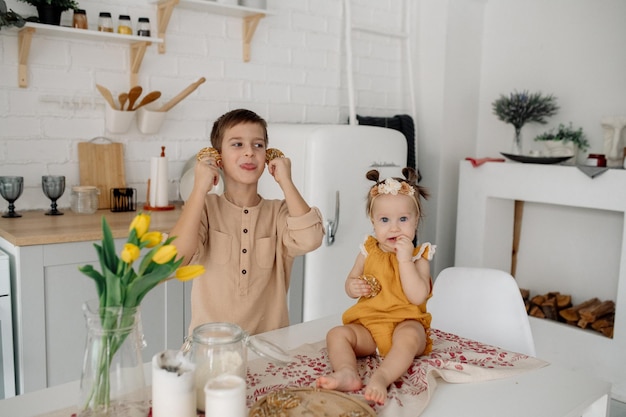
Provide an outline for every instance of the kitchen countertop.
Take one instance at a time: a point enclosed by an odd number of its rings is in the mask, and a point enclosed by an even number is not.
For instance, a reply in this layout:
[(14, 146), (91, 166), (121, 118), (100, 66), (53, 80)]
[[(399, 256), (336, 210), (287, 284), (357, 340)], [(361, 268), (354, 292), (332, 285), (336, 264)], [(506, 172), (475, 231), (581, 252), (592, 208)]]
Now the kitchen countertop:
[[(114, 238), (124, 238), (128, 236), (128, 229), (131, 221), (141, 210), (126, 212), (112, 212), (107, 209), (98, 210), (95, 214), (76, 214), (69, 208), (60, 209), (65, 214), (58, 216), (51, 216), (45, 215), (45, 210), (18, 211), (22, 218), (0, 218), (0, 236), (15, 246), (25, 246), (98, 240), (102, 239), (101, 218), (104, 216), (109, 224)], [(163, 232), (169, 232), (181, 214), (182, 203), (175, 203), (175, 210), (151, 211), (151, 229)]]

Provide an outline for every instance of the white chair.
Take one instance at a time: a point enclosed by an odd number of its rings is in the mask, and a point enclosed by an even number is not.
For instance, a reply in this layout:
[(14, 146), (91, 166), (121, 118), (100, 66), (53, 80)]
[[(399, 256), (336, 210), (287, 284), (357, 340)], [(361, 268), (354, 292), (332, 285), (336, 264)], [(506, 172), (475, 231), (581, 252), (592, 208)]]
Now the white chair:
[(426, 307), (432, 315), (431, 327), (443, 331), (512, 351), (536, 357), (535, 345), (527, 313), (517, 283), (511, 275), (500, 270), (470, 267), (451, 267), (441, 271), (434, 283), (433, 294)]

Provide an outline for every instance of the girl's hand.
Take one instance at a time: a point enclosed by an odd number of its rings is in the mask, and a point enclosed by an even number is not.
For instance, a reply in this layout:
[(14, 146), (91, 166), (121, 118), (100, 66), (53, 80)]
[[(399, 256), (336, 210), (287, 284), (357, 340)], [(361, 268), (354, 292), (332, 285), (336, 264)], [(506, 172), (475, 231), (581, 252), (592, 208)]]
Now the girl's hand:
[(268, 171), (274, 178), (276, 182), (280, 185), (286, 181), (288, 182), (292, 182), (291, 175), (291, 160), (286, 157), (279, 157), (272, 160), (268, 163)]
[(352, 278), (348, 278), (347, 287), (348, 291), (348, 295), (352, 298), (367, 297), (371, 293), (371, 289), (369, 284), (365, 281), (359, 278), (355, 278), (351, 277)]
[(405, 236), (401, 236), (397, 238), (395, 248), (396, 256), (399, 262), (412, 262), (412, 258), (414, 246), (412, 240)]

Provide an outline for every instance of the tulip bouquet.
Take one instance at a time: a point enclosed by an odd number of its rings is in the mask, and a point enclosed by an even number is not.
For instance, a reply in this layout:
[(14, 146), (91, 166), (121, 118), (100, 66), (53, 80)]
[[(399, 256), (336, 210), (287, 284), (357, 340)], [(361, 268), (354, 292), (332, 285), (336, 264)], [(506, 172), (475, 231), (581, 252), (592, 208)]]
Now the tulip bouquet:
[[(90, 265), (79, 267), (80, 271), (95, 281), (98, 295), (99, 337), (95, 344), (97, 352), (92, 354), (91, 361), (96, 363), (88, 384), (92, 386), (84, 400), (84, 408), (98, 408), (106, 410), (110, 401), (110, 368), (116, 354), (124, 343), (136, 321), (136, 312), (142, 300), (150, 290), (160, 283), (176, 278), (181, 281), (186, 281), (201, 275), (204, 271), (203, 265), (191, 265), (180, 267), (183, 259), (176, 259), (177, 249), (172, 243), (175, 237), (169, 237), (164, 240), (161, 232), (149, 231), (150, 221), (150, 214), (139, 213), (130, 224), (128, 238), (119, 256), (116, 252), (113, 235), (105, 218), (101, 218), (103, 236), (101, 244), (94, 244), (98, 255), (101, 270), (97, 271)], [(142, 260), (138, 261), (144, 248), (147, 252)], [(137, 261), (139, 266), (134, 267)]]

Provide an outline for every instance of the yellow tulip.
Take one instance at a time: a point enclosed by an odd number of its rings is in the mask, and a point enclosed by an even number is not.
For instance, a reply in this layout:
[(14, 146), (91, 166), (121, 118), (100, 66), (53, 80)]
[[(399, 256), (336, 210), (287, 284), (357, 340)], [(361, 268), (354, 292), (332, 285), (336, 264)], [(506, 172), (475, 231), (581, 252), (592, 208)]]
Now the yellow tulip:
[(188, 281), (197, 277), (203, 274), (205, 270), (204, 266), (200, 265), (187, 265), (177, 269), (175, 275), (178, 280), (183, 282)]
[(141, 213), (134, 218), (129, 227), (129, 231), (136, 230), (137, 237), (140, 238), (148, 231), (150, 224), (150, 215)]
[(130, 264), (134, 262), (138, 258), (140, 254), (140, 250), (138, 246), (135, 245), (130, 243), (126, 243), (124, 246), (123, 250), (121, 252), (121, 256), (122, 260), (128, 264)]
[(162, 233), (157, 231), (152, 231), (154, 232), (148, 232), (143, 235), (140, 240), (143, 244), (143, 242), (148, 242), (147, 246), (145, 247), (151, 248), (155, 246), (161, 242), (162, 240)]
[(164, 264), (168, 262), (174, 258), (177, 253), (177, 248), (173, 245), (165, 245), (160, 248), (156, 252), (152, 259), (152, 261), (158, 264)]

